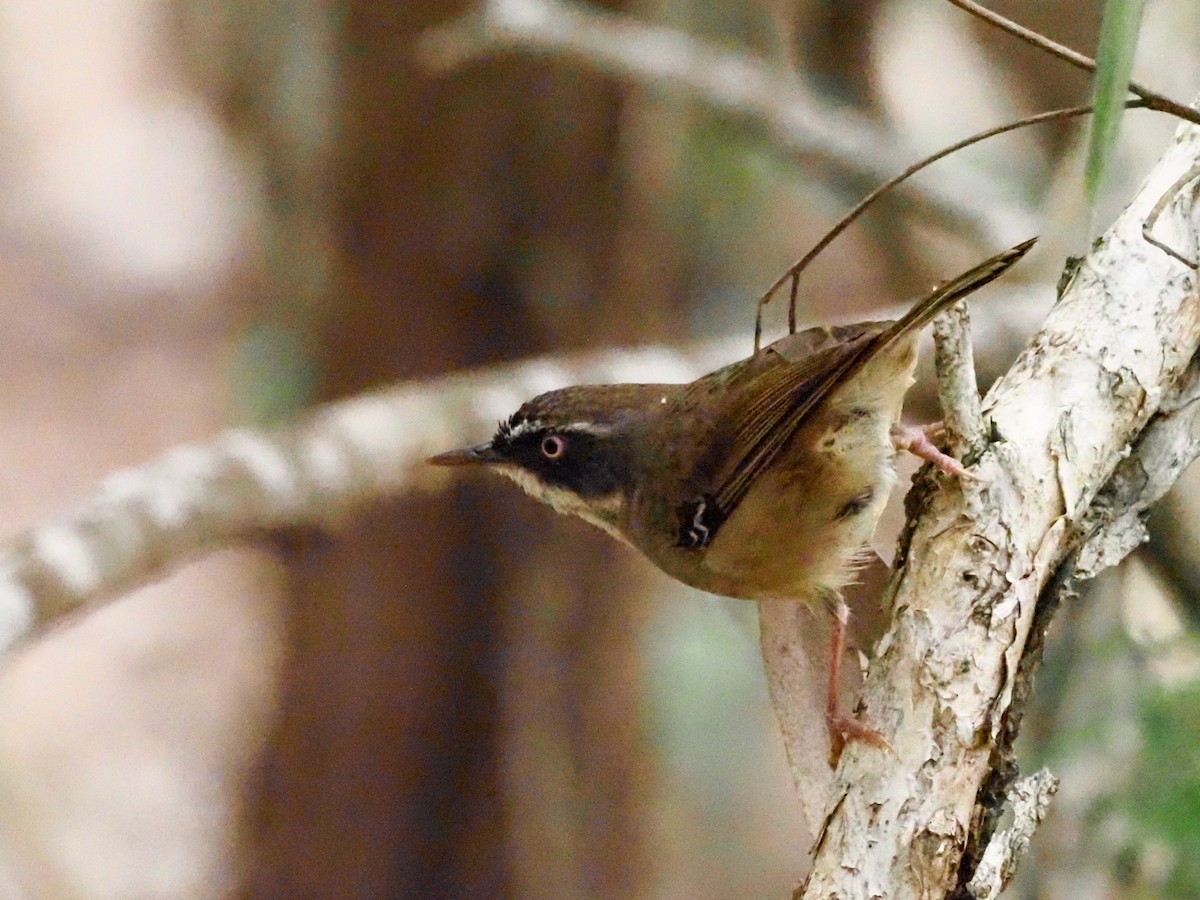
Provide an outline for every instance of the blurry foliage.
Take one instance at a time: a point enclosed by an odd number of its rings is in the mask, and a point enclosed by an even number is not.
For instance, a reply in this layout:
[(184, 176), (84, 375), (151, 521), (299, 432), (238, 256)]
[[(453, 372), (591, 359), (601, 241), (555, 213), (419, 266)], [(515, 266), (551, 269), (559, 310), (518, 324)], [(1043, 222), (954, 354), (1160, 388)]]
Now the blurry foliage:
[(779, 158), (766, 138), (742, 125), (702, 116), (690, 131), (678, 177), (679, 191), (675, 198), (678, 226), (690, 256), (689, 312), (695, 333), (705, 336), (751, 329), (758, 295), (747, 291), (747, 273), (739, 267), (747, 254), (735, 252), (750, 242), (761, 240), (762, 212), (774, 192), (791, 177), (792, 167)]
[(769, 4), (764, 2), (730, 3), (695, 2), (695, 0), (666, 0), (656, 12), (647, 16), (663, 24), (732, 49), (783, 62), (788, 58), (788, 35), (782, 32)]
[(270, 425), (295, 416), (313, 401), (318, 380), (315, 357), (308, 351), (308, 334), (273, 323), (259, 322), (249, 327), (243, 334), (231, 367), (230, 379), (234, 400), (246, 422), (258, 425)]
[[(1124, 798), (1142, 844), (1170, 847), (1170, 873), (1163, 887), (1165, 895), (1173, 897), (1200, 897), (1200, 685), (1193, 682), (1174, 689), (1151, 685), (1142, 691), (1139, 706), (1139, 721), (1143, 742), (1142, 752), (1130, 784), (1132, 788)], [(1188, 640), (1200, 651), (1200, 641), (1193, 634)]]
[[(765, 702), (754, 611), (748, 603), (695, 594), (671, 599), (643, 638), (648, 661), (647, 673), (650, 723), (660, 755), (660, 763), (689, 784), (706, 786), (711, 800), (723, 803), (735, 802), (739, 787), (728, 781), (724, 774), (764, 736), (752, 730), (731, 730), (724, 724)], [(674, 604), (689, 603), (691, 615), (676, 615)]]
[(671, 589), (657, 606), (657, 613), (642, 633), (639, 644), (646, 659), (644, 719), (655, 753), (663, 797), (658, 810), (664, 826), (687, 851), (692, 886), (706, 885), (705, 897), (783, 895), (795, 878), (794, 866), (789, 864), (788, 840), (804, 840), (795, 820), (798, 803), (786, 788), (786, 779), (764, 778), (764, 772), (775, 771), (782, 753), (767, 695), (758, 642), (757, 611), (752, 603), (705, 595), (689, 589)]
[(1086, 585), (1083, 596), (1063, 609), (1055, 623), (1032, 705), (1022, 731), (1021, 767), (1029, 770), (1046, 765), (1063, 779), (1049, 819), (1035, 840), (1034, 855), (1022, 871), (1015, 897), (1062, 897), (1065, 886), (1074, 884), (1083, 896), (1104, 895), (1123, 898), (1200, 897), (1200, 701), (1200, 686), (1193, 674), (1200, 656), (1200, 637), (1170, 601), (1148, 593), (1163, 587), (1136, 559)]

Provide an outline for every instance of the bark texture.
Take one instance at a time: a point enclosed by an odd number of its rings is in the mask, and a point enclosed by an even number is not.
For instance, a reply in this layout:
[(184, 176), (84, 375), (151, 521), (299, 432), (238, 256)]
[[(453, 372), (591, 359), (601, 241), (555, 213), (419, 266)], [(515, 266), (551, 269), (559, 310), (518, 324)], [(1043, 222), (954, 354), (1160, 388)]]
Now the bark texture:
[[(994, 743), (1004, 726), (1039, 597), (1059, 567), (1083, 541), (1092, 504), (1146, 425), (1170, 397), (1196, 351), (1200, 320), (1196, 272), (1142, 240), (1142, 222), (1166, 190), (1200, 158), (1200, 130), (1185, 125), (1131, 205), (1078, 266), (1043, 327), (983, 403), (991, 440), (973, 469), (987, 482), (920, 482), (910, 496), (910, 510), (919, 513), (906, 535), (892, 591), (893, 622), (878, 646), (863, 695), (864, 718), (890, 741), (894, 755), (858, 743), (848, 748), (836, 777), (816, 847), (813, 871), (798, 893), (805, 897), (934, 898), (953, 891), (972, 829), (977, 797), (989, 773)], [(1200, 215), (1186, 190), (1171, 203), (1155, 229), (1175, 250), (1195, 258)]]

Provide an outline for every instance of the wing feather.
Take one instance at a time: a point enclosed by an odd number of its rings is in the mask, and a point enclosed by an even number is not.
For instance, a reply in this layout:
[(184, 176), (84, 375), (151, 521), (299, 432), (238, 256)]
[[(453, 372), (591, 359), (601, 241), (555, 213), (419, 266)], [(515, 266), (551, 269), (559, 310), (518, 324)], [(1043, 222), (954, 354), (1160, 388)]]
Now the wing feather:
[(723, 521), (735, 508), (764, 469), (770, 465), (810, 412), (842, 382), (845, 374), (863, 356), (869, 353), (878, 332), (865, 331), (810, 355), (799, 362), (787, 362), (781, 359), (775, 368), (765, 374), (771, 379), (735, 427), (734, 447), (747, 449), (729, 464), (727, 473), (714, 495), (716, 513)]
[[(689, 480), (697, 490), (696, 499), (679, 509), (681, 519), (680, 546), (706, 547), (764, 470), (773, 462), (812, 411), (836, 389), (894, 341), (931, 321), (939, 312), (998, 277), (1025, 254), (1035, 242), (1030, 240), (991, 258), (940, 286), (895, 322), (871, 322), (831, 328), (817, 328), (784, 337), (722, 378), (721, 390), (742, 394), (735, 402), (722, 404), (733, 409), (732, 417), (715, 424), (723, 439), (713, 441), (709, 452), (703, 455)], [(704, 379), (692, 386), (698, 390), (714, 390)]]

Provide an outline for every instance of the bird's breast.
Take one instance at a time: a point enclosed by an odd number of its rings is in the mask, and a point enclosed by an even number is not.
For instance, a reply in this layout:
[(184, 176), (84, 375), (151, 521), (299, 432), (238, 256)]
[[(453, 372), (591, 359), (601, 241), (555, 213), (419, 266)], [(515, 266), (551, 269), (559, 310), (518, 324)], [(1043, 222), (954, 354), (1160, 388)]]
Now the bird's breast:
[(639, 529), (657, 537), (641, 550), (669, 574), (697, 588), (727, 596), (746, 599), (788, 599), (818, 603), (847, 584), (883, 510), (895, 481), (891, 427), (897, 422), (916, 362), (915, 341), (902, 341), (894, 352), (882, 354), (822, 402), (792, 435), (776, 460), (761, 473), (706, 548), (679, 547), (666, 523), (676, 512), (663, 497), (650, 504), (658, 526)]

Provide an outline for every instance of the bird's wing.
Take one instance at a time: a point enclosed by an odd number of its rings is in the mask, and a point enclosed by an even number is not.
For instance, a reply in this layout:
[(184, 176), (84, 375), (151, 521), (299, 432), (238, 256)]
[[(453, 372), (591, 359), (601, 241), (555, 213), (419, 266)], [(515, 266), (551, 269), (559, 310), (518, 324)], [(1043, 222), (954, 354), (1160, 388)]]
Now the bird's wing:
[[(1032, 247), (1036, 238), (999, 253), (938, 287), (897, 321), (814, 329), (788, 336), (739, 366), (731, 367), (731, 382), (742, 382), (744, 401), (723, 404), (734, 409), (733, 418), (717, 424), (729, 428), (730, 440), (716, 440), (693, 474), (699, 494), (680, 509), (679, 546), (705, 548), (765, 468), (769, 466), (812, 410), (837, 387), (861, 369), (871, 358), (903, 335), (920, 328), (952, 304), (1000, 276)], [(709, 492), (700, 487), (707, 482), (713, 486)], [(708, 378), (722, 378), (719, 371)]]
[[(823, 335), (805, 336), (803, 341), (782, 340), (768, 349), (768, 353), (777, 354), (778, 361), (757, 378), (751, 398), (739, 408), (732, 423), (735, 451), (727, 474), (714, 496), (718, 509), (731, 513), (763, 470), (772, 462), (809, 413), (837, 387), (859, 359), (870, 354), (878, 334), (887, 323), (865, 323), (833, 329), (811, 329), (828, 333), (832, 339), (826, 343)], [(805, 352), (810, 343), (823, 348)]]
[(714, 439), (698, 461), (690, 479), (695, 497), (681, 509), (680, 546), (706, 547), (761, 474), (769, 466), (812, 410), (874, 351), (879, 335), (891, 322), (880, 322), (830, 328), (818, 328), (788, 336), (744, 363), (728, 376), (714, 372), (714, 382), (694, 382), (695, 391), (720, 391), (724, 396), (720, 405), (731, 411), (713, 424)]

